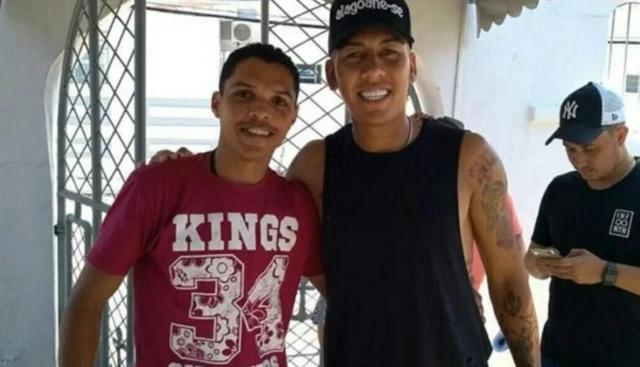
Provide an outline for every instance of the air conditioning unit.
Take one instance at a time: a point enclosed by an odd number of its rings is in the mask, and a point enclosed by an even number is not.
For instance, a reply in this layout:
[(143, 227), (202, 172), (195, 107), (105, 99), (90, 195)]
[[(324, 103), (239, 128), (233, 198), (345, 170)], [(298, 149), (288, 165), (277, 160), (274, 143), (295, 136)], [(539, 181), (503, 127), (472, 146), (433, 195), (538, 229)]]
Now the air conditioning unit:
[(220, 20), (220, 42), (222, 51), (232, 51), (249, 43), (260, 42), (260, 23), (226, 20)]

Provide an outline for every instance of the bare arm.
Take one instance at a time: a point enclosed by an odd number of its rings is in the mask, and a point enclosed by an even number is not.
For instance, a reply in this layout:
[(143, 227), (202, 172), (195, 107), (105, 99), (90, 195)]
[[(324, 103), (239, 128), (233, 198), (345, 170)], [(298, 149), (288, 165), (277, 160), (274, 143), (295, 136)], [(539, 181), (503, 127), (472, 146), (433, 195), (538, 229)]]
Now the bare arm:
[(94, 367), (99, 337), (101, 314), (105, 304), (122, 283), (123, 277), (109, 275), (88, 264), (83, 270), (73, 290), (69, 300), (69, 304), (65, 311), (61, 327), (59, 358), (61, 367)]
[[(292, 180), (300, 180), (307, 188), (313, 199), (321, 219), (322, 207), (322, 190), (324, 175), (324, 140), (314, 140), (305, 145), (296, 156), (290, 165), (286, 175), (287, 179)], [(326, 284), (324, 275), (319, 276), (308, 277), (308, 279), (314, 286), (322, 296), (326, 299)]]
[[(585, 249), (572, 249), (566, 257), (559, 259), (536, 259), (537, 266), (545, 268), (552, 276), (567, 280), (584, 285), (602, 284), (602, 275), (608, 261), (602, 259)], [(621, 264), (615, 264), (618, 271), (618, 276), (614, 285), (621, 289), (634, 294), (640, 296), (640, 268), (638, 267)]]
[(517, 367), (525, 367), (540, 366), (539, 334), (536, 314), (528, 282), (528, 276), (523, 263), (523, 249), (519, 248), (514, 232), (507, 200), (507, 180), (501, 161), (490, 146), (480, 136), (473, 134), (466, 134), (463, 149), (468, 153), (463, 155), (463, 167), (468, 167), (468, 176), (472, 190), (469, 214), (473, 230), (486, 271), (489, 290), (497, 319), (504, 334)]
[(326, 276), (322, 275), (320, 276), (308, 277), (309, 282), (313, 285), (323, 298), (326, 299), (326, 284), (325, 277)]
[(292, 162), (286, 174), (287, 179), (292, 180), (300, 180), (307, 188), (311, 194), (318, 210), (321, 216), (322, 210), (322, 191), (324, 176), (324, 159), (325, 145), (323, 140), (314, 140), (305, 145), (296, 156)]

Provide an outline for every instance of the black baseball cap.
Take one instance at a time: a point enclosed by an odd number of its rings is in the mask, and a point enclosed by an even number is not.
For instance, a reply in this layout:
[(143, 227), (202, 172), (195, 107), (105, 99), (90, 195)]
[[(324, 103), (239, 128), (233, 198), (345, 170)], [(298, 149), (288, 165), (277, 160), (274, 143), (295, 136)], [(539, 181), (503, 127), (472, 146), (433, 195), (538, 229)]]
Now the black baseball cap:
[(580, 145), (588, 145), (600, 135), (606, 127), (625, 122), (624, 103), (617, 94), (597, 83), (591, 82), (571, 93), (563, 102), (559, 111), (560, 121), (560, 126), (544, 144), (549, 145), (554, 139), (558, 139)]
[(404, 0), (335, 0), (332, 4), (330, 14), (329, 39), (329, 53), (336, 49), (341, 47), (343, 43), (361, 29), (367, 27), (383, 27), (397, 33), (401, 36), (406, 39), (411, 47), (414, 41), (411, 32), (411, 20), (409, 7)]

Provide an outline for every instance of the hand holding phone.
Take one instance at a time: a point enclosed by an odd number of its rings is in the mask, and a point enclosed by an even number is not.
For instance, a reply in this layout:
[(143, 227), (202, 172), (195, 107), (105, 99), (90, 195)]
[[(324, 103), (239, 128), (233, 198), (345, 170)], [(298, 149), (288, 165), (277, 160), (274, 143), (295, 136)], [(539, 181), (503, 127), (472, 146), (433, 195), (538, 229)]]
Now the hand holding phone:
[(537, 258), (554, 259), (558, 259), (562, 258), (562, 256), (558, 250), (552, 247), (545, 247), (541, 248), (531, 248), (530, 250), (534, 256), (539, 257)]

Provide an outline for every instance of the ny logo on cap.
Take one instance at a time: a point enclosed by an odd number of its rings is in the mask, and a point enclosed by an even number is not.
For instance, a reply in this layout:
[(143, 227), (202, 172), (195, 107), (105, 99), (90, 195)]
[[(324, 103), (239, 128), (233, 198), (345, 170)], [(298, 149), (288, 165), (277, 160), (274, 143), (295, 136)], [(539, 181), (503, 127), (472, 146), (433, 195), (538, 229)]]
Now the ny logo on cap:
[(563, 119), (568, 120), (575, 119), (577, 116), (577, 110), (579, 106), (575, 101), (569, 101), (564, 105), (563, 116), (562, 114)]

